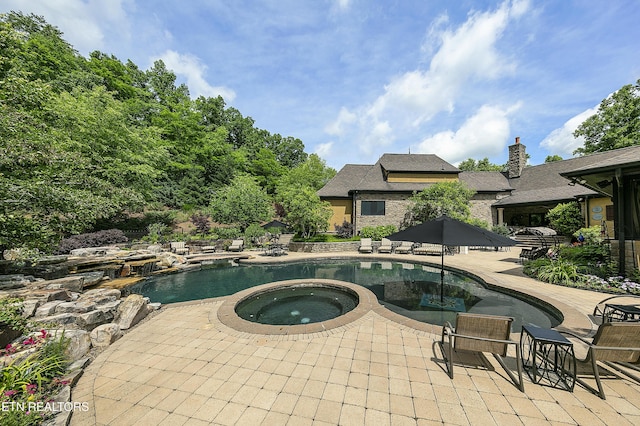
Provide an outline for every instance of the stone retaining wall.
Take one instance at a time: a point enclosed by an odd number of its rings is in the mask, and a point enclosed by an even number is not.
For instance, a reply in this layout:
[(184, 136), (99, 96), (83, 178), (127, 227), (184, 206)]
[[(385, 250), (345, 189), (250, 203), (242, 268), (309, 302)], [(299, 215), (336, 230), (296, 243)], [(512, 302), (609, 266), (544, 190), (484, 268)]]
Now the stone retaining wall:
[[(290, 242), (288, 246), (290, 252), (322, 253), (329, 252), (338, 252), (353, 251), (357, 252), (360, 245), (360, 241), (356, 241), (352, 242), (317, 242), (313, 243), (307, 242)], [(379, 246), (381, 242), (377, 242)]]

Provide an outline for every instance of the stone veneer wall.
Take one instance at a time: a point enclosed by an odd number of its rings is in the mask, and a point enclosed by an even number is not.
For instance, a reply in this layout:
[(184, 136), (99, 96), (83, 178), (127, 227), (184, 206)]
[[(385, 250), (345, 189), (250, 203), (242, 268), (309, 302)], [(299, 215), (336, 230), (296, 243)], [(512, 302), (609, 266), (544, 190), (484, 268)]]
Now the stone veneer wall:
[[(410, 203), (408, 199), (412, 194), (382, 193), (384, 194), (357, 194), (356, 234), (360, 232), (363, 227), (372, 226), (379, 226), (394, 225), (399, 228)], [(361, 202), (364, 201), (385, 201), (385, 216), (361, 216)]]
[(494, 211), (492, 211), (491, 205), (497, 201), (495, 194), (486, 194), (475, 194), (471, 200), (470, 203), (471, 216), (482, 220), (486, 221), (490, 226), (497, 223), (497, 213)]
[[(628, 240), (625, 243), (625, 271), (627, 275), (631, 275), (634, 271), (640, 268), (640, 250), (638, 250), (640, 247), (640, 242), (636, 241)], [(619, 242), (616, 240), (610, 240), (611, 244), (611, 251), (612, 257), (616, 260), (618, 260), (618, 252)]]

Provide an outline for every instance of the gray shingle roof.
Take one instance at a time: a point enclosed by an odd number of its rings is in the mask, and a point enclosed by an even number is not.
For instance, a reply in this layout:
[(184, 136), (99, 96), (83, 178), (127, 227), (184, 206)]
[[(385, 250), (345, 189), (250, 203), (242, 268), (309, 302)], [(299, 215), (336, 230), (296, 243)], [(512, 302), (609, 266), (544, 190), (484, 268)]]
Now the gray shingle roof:
[(510, 191), (513, 189), (510, 185), (508, 180), (501, 172), (483, 171), (476, 171), (470, 172), (466, 171), (459, 174), (459, 179), (466, 184), (469, 188), (479, 192), (499, 192)]
[(587, 157), (592, 160), (588, 165), (581, 166), (567, 172), (573, 175), (574, 174), (589, 171), (596, 171), (621, 166), (635, 166), (640, 165), (640, 145), (638, 145), (591, 155)]
[(460, 173), (459, 169), (437, 156), (432, 154), (384, 154), (377, 162), (386, 170), (392, 172), (421, 172), (454, 173)]
[(321, 197), (349, 197), (349, 191), (356, 188), (362, 179), (371, 168), (371, 165), (364, 165), (346, 164), (326, 185), (316, 193)]

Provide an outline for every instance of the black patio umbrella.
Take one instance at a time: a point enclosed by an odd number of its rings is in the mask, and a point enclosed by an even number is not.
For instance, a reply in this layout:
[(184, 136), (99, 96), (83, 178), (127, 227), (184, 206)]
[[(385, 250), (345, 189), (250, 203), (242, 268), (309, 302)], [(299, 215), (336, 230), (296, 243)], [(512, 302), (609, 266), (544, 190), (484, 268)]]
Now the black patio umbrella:
[(386, 238), (393, 241), (409, 241), (417, 243), (430, 243), (442, 245), (441, 256), (441, 303), (443, 300), (444, 276), (444, 246), (487, 246), (494, 247), (511, 246), (516, 245), (515, 241), (511, 239), (479, 227), (477, 227), (443, 215), (438, 218), (406, 229), (390, 235)]

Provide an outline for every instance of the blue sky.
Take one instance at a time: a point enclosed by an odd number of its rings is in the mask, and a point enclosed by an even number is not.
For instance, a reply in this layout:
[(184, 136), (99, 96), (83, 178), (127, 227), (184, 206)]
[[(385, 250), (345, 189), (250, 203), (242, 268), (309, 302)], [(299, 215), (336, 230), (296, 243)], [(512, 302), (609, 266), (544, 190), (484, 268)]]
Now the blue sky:
[(187, 84), (193, 97), (222, 95), (227, 103), (254, 119), (258, 128), (303, 140), (307, 152), (316, 152), (337, 170), (346, 163), (372, 164), (384, 153), (433, 153), (454, 164), (468, 158), (481, 159), (485, 157), (498, 164), (506, 163), (508, 147), (518, 135), (531, 157), (530, 164), (541, 164), (547, 155), (556, 154), (568, 159), (581, 143), (571, 133), (611, 92), (640, 79), (640, 3), (636, 0), (513, 0), (509, 1), (433, 0), (275, 0), (271, 1), (221, 0), (2, 0), (0, 12), (15, 10), (40, 15), (63, 32), (65, 38), (84, 57), (96, 49), (147, 69), (159, 58)]

